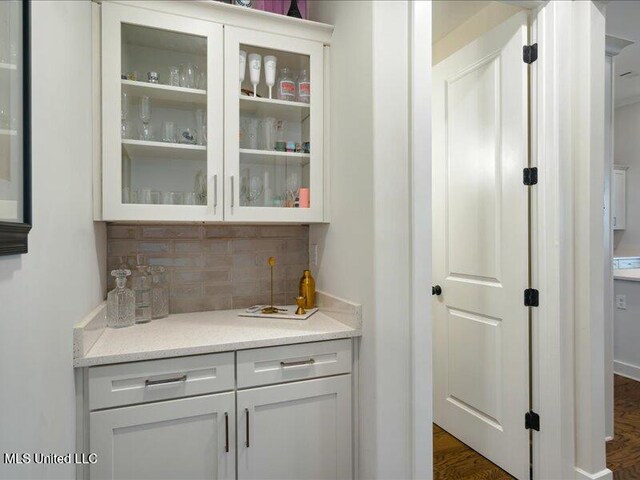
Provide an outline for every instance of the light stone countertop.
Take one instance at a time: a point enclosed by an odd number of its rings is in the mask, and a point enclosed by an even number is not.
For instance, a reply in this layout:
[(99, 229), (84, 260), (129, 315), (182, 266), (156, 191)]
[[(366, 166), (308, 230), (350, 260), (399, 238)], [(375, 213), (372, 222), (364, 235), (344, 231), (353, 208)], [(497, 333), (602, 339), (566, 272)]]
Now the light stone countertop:
[(176, 314), (147, 323), (119, 329), (105, 328), (105, 303), (100, 305), (74, 328), (74, 368), (182, 356), (329, 340), (361, 336), (361, 306), (320, 293), (319, 311), (306, 320), (292, 320), (244, 317), (237, 316), (245, 310), (229, 310)]
[(620, 280), (633, 281), (640, 282), (640, 269), (614, 269), (614, 280)]

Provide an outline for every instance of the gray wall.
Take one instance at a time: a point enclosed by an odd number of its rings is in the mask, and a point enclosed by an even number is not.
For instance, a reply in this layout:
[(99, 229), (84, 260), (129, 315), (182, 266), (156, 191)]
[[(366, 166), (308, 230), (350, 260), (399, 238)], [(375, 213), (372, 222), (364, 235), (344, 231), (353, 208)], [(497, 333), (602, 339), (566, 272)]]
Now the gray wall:
[[(91, 118), (91, 2), (54, 2), (32, 1), (33, 75), (33, 229), (29, 238), (29, 254), (0, 258), (0, 452), (46, 452), (64, 453), (75, 451), (75, 412), (72, 358), (72, 325), (102, 300), (106, 241), (104, 228), (92, 222), (91, 165), (92, 143)], [(9, 466), (0, 461), (0, 478), (15, 479), (23, 478), (36, 479), (73, 478), (74, 469), (72, 465), (41, 465)]]

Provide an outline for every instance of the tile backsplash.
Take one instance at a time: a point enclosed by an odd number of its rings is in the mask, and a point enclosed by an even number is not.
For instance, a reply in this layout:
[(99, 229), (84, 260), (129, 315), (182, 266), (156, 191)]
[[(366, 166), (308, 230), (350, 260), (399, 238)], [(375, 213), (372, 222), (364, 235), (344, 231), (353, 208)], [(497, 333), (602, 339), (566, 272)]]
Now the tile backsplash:
[(279, 304), (294, 304), (298, 291), (298, 283), (304, 269), (309, 268), (309, 226), (234, 226), (190, 225), (133, 225), (109, 224), (107, 228), (108, 248), (108, 289), (114, 288), (114, 282), (109, 273), (128, 257), (130, 262), (134, 262), (137, 254), (144, 255), (149, 265), (160, 265), (167, 268), (170, 285), (170, 312), (175, 313), (242, 308), (269, 302), (270, 271), (266, 261), (271, 255), (277, 259), (274, 274), (274, 303)]

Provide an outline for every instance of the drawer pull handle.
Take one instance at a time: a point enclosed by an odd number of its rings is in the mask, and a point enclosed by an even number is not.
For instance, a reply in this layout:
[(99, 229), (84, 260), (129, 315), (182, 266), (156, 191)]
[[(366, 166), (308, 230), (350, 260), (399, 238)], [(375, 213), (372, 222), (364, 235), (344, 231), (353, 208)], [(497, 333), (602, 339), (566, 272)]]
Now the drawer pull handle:
[(228, 414), (229, 413), (225, 412), (225, 452), (228, 453), (229, 451), (229, 423)]
[(249, 419), (249, 409), (247, 408), (245, 408), (246, 418), (246, 440), (245, 444), (246, 448), (249, 448), (250, 447), (249, 430), (250, 432)]
[(148, 380), (150, 379), (145, 380), (145, 387), (154, 386), (168, 384), (186, 382), (187, 378), (186, 374), (179, 377), (171, 378), (167, 379), (153, 380)]
[(312, 358), (310, 359), (301, 361), (285, 362), (281, 361), (280, 364), (282, 368), (301, 366), (309, 365), (313, 365), (316, 361)]

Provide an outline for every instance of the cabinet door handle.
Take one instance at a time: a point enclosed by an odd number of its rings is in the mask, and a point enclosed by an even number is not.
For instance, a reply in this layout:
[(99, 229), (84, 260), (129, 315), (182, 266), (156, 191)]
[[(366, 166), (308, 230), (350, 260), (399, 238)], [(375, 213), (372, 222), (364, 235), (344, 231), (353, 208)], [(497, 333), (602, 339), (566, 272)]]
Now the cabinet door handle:
[(148, 380), (150, 379), (145, 380), (145, 387), (161, 385), (168, 384), (186, 382), (187, 378), (186, 374), (179, 377), (171, 378), (167, 379), (153, 380)]
[(213, 196), (214, 194), (214, 199), (213, 204), (214, 208), (218, 206), (218, 189), (217, 185), (218, 175), (216, 174), (214, 174), (214, 191)]
[(280, 364), (282, 368), (301, 366), (308, 365), (313, 365), (316, 361), (312, 358), (311, 358), (307, 360), (299, 361), (287, 362), (281, 361)]
[(616, 226), (617, 226), (617, 218), (615, 215), (613, 218), (613, 225)]
[(228, 414), (229, 413), (225, 412), (225, 452), (228, 453), (229, 451), (229, 423)]
[(249, 409), (247, 408), (245, 408), (246, 418), (246, 440), (245, 444), (246, 448), (249, 448), (250, 446), (249, 432), (250, 428), (249, 421), (250, 423), (249, 416)]
[(234, 207), (234, 201), (235, 193), (234, 189), (235, 185), (234, 184), (234, 177), (232, 174), (231, 179), (231, 207)]

